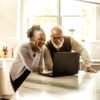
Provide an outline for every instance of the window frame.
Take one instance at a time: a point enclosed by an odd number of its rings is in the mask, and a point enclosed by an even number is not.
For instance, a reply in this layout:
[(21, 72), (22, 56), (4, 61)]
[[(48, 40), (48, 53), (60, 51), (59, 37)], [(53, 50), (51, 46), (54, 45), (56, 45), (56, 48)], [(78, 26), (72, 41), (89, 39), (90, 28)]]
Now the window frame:
[[(23, 41), (21, 40), (26, 41), (27, 39), (27, 37), (25, 33), (27, 32), (23, 29), (28, 29), (28, 25), (29, 17), (31, 17), (26, 15), (27, 11), (26, 13), (27, 9), (26, 11), (27, 7), (26, 9), (27, 0), (18, 0), (18, 14), (17, 29), (17, 35), (18, 41)], [(84, 17), (80, 15), (61, 15), (61, 0), (57, 0), (57, 16), (51, 15), (36, 15), (32, 17), (57, 17), (57, 26), (63, 27), (62, 26), (62, 18), (64, 17), (68, 18), (66, 17)], [(96, 39), (97, 33), (96, 35), (95, 33), (95, 41)]]

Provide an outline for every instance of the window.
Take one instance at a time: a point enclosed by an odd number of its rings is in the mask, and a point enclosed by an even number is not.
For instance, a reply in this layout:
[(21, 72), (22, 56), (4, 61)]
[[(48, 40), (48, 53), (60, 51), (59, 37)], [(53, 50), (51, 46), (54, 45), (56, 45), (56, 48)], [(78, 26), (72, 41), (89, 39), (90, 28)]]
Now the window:
[(20, 13), (21, 18), (20, 23), (20, 27), (22, 28), (19, 28), (20, 32), (19, 36), (21, 40), (25, 40), (27, 39), (26, 34), (27, 29), (33, 25), (34, 24), (38, 24), (42, 26), (46, 33), (47, 39), (47, 41), (50, 37), (50, 31), (52, 27), (57, 25), (61, 27), (62, 27), (64, 35), (68, 35), (73, 37), (77, 39), (78, 40), (83, 40), (81, 41), (87, 40), (91, 41), (96, 40), (96, 5), (73, 0), (24, 0), (20, 1), (20, 8), (21, 6)]
[(28, 25), (30, 28), (33, 24), (37, 24), (43, 27), (44, 30), (45, 28), (45, 32), (47, 35), (47, 40), (50, 39), (50, 35), (48, 34), (50, 34), (50, 30), (52, 27), (57, 25), (57, 18), (55, 17), (43, 17), (45, 16), (41, 17), (37, 16), (39, 17), (30, 17), (29, 20)]

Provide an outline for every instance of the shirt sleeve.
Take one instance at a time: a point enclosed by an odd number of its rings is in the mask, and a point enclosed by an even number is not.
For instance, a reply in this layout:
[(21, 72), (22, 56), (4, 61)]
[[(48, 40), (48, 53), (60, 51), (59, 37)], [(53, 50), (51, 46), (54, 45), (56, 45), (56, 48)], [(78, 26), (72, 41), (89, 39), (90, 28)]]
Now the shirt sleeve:
[(44, 61), (45, 69), (50, 70), (54, 69), (53, 68), (53, 63), (50, 52), (49, 53), (49, 49), (45, 46), (44, 51)]
[(84, 47), (85, 46), (82, 46), (79, 42), (72, 38), (71, 39), (72, 50), (73, 50), (80, 53), (82, 59), (85, 66), (86, 67), (90, 67), (91, 65), (91, 60), (89, 55), (87, 51)]
[(20, 47), (18, 51), (19, 54), (23, 63), (26, 68), (32, 72), (34, 72), (36, 67), (38, 67), (38, 66), (40, 59), (40, 55), (42, 54), (36, 53), (36, 57), (35, 55), (34, 60), (30, 59), (29, 52), (29, 50), (28, 49), (24, 47)]
[(41, 54), (40, 58), (39, 67), (42, 67), (43, 66), (43, 62), (44, 52), (44, 47), (42, 47)]

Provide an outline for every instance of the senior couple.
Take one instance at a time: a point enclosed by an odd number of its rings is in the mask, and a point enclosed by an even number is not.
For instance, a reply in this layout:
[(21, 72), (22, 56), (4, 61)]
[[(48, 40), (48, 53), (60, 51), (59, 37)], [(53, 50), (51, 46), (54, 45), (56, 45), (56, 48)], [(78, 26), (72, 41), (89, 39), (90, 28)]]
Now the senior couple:
[[(56, 26), (51, 29), (51, 35), (50, 33), (51, 39), (52, 40), (47, 41), (46, 44), (45, 43), (46, 37), (45, 33), (41, 27), (37, 25), (33, 25), (27, 32), (27, 36), (30, 40), (30, 42), (29, 43), (25, 43), (19, 46), (17, 51), (17, 55), (13, 62), (11, 66), (10, 73), (10, 78), (12, 86), (15, 92), (17, 91), (17, 90), (27, 77), (31, 72), (36, 72), (41, 73), (43, 70), (42, 66), (43, 60), (44, 57), (44, 62), (47, 70), (52, 70), (53, 64), (53, 58), (54, 52), (71, 52), (73, 50), (80, 53), (81, 56), (83, 60), (85, 67), (85, 71), (87, 72), (91, 72), (95, 73), (96, 71), (92, 68), (91, 67), (91, 60), (86, 50), (81, 44), (71, 37), (67, 36), (64, 36), (63, 33), (62, 29)], [(44, 45), (45, 44), (45, 47)]]

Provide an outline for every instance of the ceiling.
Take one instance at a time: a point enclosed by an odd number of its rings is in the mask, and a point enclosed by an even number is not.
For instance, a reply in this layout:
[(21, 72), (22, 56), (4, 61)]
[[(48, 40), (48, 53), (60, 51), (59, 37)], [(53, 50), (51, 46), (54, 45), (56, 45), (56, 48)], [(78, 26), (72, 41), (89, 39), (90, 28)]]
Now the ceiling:
[(100, 0), (75, 0), (77, 1), (86, 2), (87, 3), (96, 4), (100, 5)]

